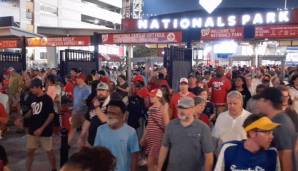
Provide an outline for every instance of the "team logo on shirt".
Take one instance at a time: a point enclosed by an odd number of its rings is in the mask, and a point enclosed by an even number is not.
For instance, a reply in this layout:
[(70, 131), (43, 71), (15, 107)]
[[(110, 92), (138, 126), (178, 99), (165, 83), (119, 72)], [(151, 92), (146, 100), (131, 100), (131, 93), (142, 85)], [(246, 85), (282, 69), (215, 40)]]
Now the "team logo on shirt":
[(221, 87), (225, 84), (222, 82), (217, 81), (213, 82), (213, 88), (216, 90), (221, 90)]
[(33, 102), (31, 105), (33, 115), (37, 115), (41, 112), (43, 104), (42, 102)]
[(230, 171), (265, 171), (265, 169), (261, 168), (263, 167), (257, 166), (254, 168), (241, 169), (237, 169), (237, 166), (235, 165), (231, 165), (230, 169), (232, 170)]

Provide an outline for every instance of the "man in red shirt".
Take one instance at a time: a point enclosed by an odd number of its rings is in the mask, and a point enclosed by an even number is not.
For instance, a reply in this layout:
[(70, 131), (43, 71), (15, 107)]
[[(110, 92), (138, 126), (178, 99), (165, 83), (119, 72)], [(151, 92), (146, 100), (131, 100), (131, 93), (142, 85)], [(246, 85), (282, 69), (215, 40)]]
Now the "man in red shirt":
[(224, 75), (224, 70), (222, 67), (218, 67), (216, 70), (216, 76), (211, 79), (208, 83), (208, 87), (211, 88), (211, 102), (213, 102), (215, 104), (216, 108), (216, 113), (218, 114), (224, 112), (226, 109), (226, 98), (227, 94), (231, 88), (231, 83)]
[(173, 95), (170, 102), (170, 107), (172, 111), (172, 118), (177, 118), (177, 106), (178, 102), (181, 98), (186, 96), (194, 98), (196, 96), (190, 92), (189, 92), (188, 88), (190, 87), (188, 85), (189, 83), (187, 78), (181, 78), (179, 82), (179, 90), (181, 90), (177, 93), (173, 94)]

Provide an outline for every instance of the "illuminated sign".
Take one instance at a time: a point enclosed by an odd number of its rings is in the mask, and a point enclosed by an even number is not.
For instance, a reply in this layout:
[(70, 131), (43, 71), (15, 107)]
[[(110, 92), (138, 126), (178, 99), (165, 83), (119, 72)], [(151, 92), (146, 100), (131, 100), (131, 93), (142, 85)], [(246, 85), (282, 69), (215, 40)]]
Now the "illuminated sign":
[(233, 15), (225, 16), (226, 17), (220, 16), (215, 17), (211, 16), (204, 17), (184, 18), (179, 18), (181, 19), (176, 18), (172, 19), (168, 18), (158, 19), (141, 19), (137, 21), (137, 26), (139, 30), (172, 30), (181, 29), (183, 30), (192, 28), (193, 29), (205, 28), (224, 27), (232, 27), (236, 26), (255, 25), (270, 24), (281, 23), (286, 23), (290, 21), (290, 16), (289, 11), (280, 11), (276, 12), (258, 13), (252, 14), (244, 14), (240, 16)]
[(28, 47), (38, 47), (42, 46), (46, 47), (65, 46), (90, 46), (91, 44), (91, 40), (90, 36), (79, 36), (75, 37), (58, 37), (40, 38), (28, 38), (26, 39)]
[(257, 26), (255, 29), (255, 38), (262, 38), (260, 39), (267, 38), (298, 38), (298, 25), (276, 25), (274, 26)]
[(19, 43), (18, 44), (18, 40), (0, 40), (0, 49), (9, 48), (17, 48)]
[(102, 37), (102, 43), (105, 44), (128, 44), (147, 43), (178, 43), (182, 42), (182, 32), (153, 32), (149, 33), (129, 33), (107, 34), (103, 34)]
[(222, 0), (199, 0), (199, 4), (210, 14), (221, 4)]

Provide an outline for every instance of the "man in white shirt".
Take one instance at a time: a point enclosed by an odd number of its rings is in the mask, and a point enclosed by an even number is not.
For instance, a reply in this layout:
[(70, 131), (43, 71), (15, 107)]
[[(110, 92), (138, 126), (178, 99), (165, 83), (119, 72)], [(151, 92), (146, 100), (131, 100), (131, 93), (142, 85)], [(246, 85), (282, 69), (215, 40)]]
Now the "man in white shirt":
[(227, 98), (228, 111), (224, 112), (220, 114), (219, 115), (216, 121), (215, 126), (212, 132), (212, 134), (215, 138), (219, 139), (220, 142), (224, 143), (228, 141), (239, 140), (237, 141), (242, 140), (247, 138), (244, 130), (242, 126), (245, 120), (250, 114), (249, 112), (243, 109), (243, 98), (240, 92), (236, 91), (230, 91), (232, 92), (228, 93)]

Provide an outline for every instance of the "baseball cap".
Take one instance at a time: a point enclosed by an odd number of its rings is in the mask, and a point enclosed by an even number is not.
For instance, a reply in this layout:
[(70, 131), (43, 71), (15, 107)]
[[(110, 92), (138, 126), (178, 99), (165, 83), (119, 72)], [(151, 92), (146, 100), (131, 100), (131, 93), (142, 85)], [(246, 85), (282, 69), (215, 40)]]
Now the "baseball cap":
[(97, 90), (109, 90), (109, 88), (108, 84), (104, 83), (105, 82), (100, 82), (97, 86)]
[(162, 91), (159, 89), (155, 89), (151, 91), (150, 90), (149, 96), (152, 97), (157, 97), (162, 98), (163, 96)]
[(278, 124), (273, 122), (267, 117), (263, 117), (259, 119), (254, 122), (253, 122), (244, 128), (244, 129), (246, 132), (250, 131), (254, 129), (258, 129), (268, 131), (272, 130), (280, 125)]
[(178, 108), (186, 109), (191, 108), (195, 106), (194, 103), (194, 99), (190, 97), (182, 97), (178, 102)]
[(184, 77), (182, 78), (181, 78), (179, 82), (180, 84), (184, 83), (188, 84), (188, 79)]
[(136, 75), (133, 79), (133, 82), (138, 82), (136, 81), (144, 82), (144, 78), (140, 75)]
[(36, 87), (42, 87), (43, 85), (41, 80), (37, 78), (36, 78), (32, 80), (30, 86), (31, 88)]

